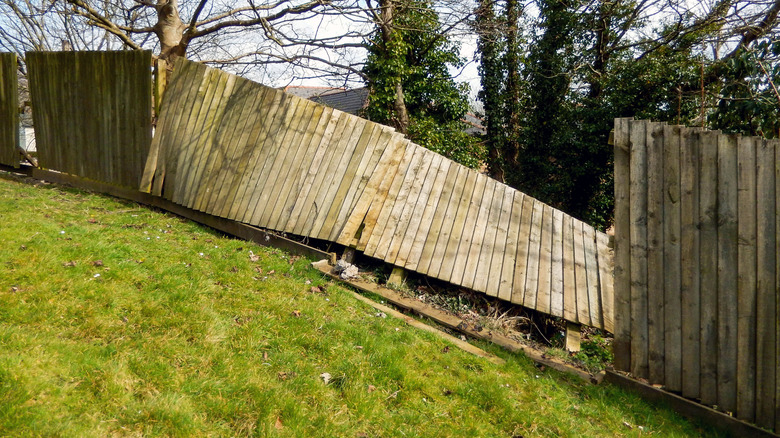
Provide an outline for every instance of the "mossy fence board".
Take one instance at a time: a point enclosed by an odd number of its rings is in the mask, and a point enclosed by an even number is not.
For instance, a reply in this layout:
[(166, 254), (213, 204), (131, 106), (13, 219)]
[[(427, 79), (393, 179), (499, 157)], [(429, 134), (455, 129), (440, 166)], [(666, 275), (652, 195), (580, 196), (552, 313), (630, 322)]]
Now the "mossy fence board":
[(10, 166), (19, 167), (20, 157), (18, 150), (19, 142), (19, 116), (18, 93), (17, 58), (14, 53), (0, 53), (0, 163)]
[(616, 250), (615, 265), (615, 367), (693, 399), (697, 399), (768, 429), (780, 430), (780, 214), (780, 142), (631, 119), (616, 119), (615, 132)]
[(151, 120), (152, 98), (151, 73), (151, 51), (122, 51), (118, 52), (30, 52), (26, 54), (33, 111), (33, 117), (40, 167), (128, 187), (138, 187), (147, 157), (152, 135)]
[(613, 331), (611, 255), (607, 237), (583, 223), (509, 187), (409, 141), (391, 129), (196, 63), (178, 60), (161, 104), (160, 115), (140, 189), (193, 209), (277, 231), (326, 240), (353, 247), (371, 257), (575, 322)]

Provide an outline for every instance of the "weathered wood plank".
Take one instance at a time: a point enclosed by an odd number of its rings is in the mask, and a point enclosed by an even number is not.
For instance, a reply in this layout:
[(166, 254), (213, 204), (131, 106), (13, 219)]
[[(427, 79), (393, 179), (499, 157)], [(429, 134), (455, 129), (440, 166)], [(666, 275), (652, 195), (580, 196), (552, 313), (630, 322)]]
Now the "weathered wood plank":
[(776, 347), (777, 328), (775, 324), (777, 316), (776, 311), (777, 299), (780, 289), (776, 288), (776, 265), (777, 261), (776, 244), (776, 228), (778, 220), (776, 213), (776, 204), (777, 200), (775, 174), (775, 150), (779, 141), (756, 139), (756, 167), (757, 179), (756, 183), (757, 229), (757, 261), (756, 320), (756, 359), (756, 424), (762, 427), (774, 428), (776, 411), (780, 411), (780, 404), (775, 398), (777, 388), (775, 375), (778, 358)]
[(150, 193), (170, 200), (174, 197), (173, 189), (181, 184), (176, 184), (180, 160), (183, 161), (186, 150), (185, 146), (190, 144), (183, 140), (193, 133), (190, 129), (194, 126), (197, 115), (202, 106), (207, 84), (204, 80), (207, 72), (206, 66), (188, 62), (180, 57), (174, 65), (174, 71), (172, 81), (177, 80), (173, 84), (179, 83), (181, 86), (166, 93), (163, 109), (166, 113), (174, 112), (171, 117), (166, 119), (166, 125), (158, 125), (155, 134), (155, 139), (160, 138), (160, 149), (158, 158), (151, 182)]
[(535, 309), (548, 314), (550, 314), (552, 269), (552, 245), (553, 223), (553, 208), (545, 204), (542, 210), (541, 235), (539, 246), (539, 258), (537, 274), (537, 288)]
[[(484, 272), (477, 274), (487, 279), (485, 290), (488, 295), (497, 297), (499, 292), (499, 288), (502, 282), (501, 278), (504, 272), (504, 256), (506, 249), (513, 204), (513, 200), (516, 190), (500, 183), (500, 190), (496, 190), (502, 195), (501, 205), (495, 227), (496, 232), (493, 246), (488, 253), (491, 257), (490, 266), (485, 263), (486, 268)], [(511, 275), (512, 270), (507, 270), (507, 274)], [(511, 266), (514, 267), (514, 259)]]
[(201, 133), (203, 140), (198, 151), (199, 158), (197, 166), (189, 175), (192, 179), (187, 183), (188, 189), (186, 193), (186, 206), (193, 209), (200, 210), (203, 199), (211, 188), (207, 185), (212, 167), (218, 154), (218, 145), (215, 141), (216, 135), (222, 124), (226, 109), (236, 80), (236, 76), (222, 73), (218, 79), (218, 86), (215, 101), (203, 122)]
[[(439, 232), (434, 235), (436, 237), (435, 246), (429, 255), (424, 252), (422, 258), (429, 257), (430, 261), (428, 267), (423, 266), (422, 272), (437, 278), (443, 278), (444, 274), (449, 275), (451, 274), (453, 260), (446, 257), (446, 252), (451, 242), (451, 237), (460, 204), (469, 196), (465, 191), (468, 186), (468, 177), (472, 174), (467, 168), (456, 164), (457, 169), (457, 173), (451, 195), (446, 205), (441, 206), (446, 208), (442, 213), (437, 213), (442, 216)], [(475, 175), (471, 180), (471, 189), (473, 192), (473, 185), (475, 181)], [(444, 267), (445, 263), (449, 264), (449, 267)], [(442, 212), (441, 207), (438, 212)]]
[(596, 241), (597, 261), (599, 270), (600, 300), (602, 304), (602, 308), (603, 328), (614, 334), (614, 252), (610, 249), (609, 236), (600, 232), (596, 232)]
[(350, 189), (356, 190), (357, 186), (360, 182), (360, 176), (358, 173), (360, 166), (366, 166), (371, 159), (374, 145), (372, 143), (369, 150), (369, 143), (372, 142), (374, 135), (378, 135), (378, 125), (370, 123), (366, 123), (359, 134), (353, 137), (348, 147), (351, 152), (351, 158), (347, 161), (343, 176), (339, 184), (334, 184), (332, 189), (333, 194), (326, 203), (330, 205), (324, 221), (318, 234), (320, 238), (325, 239), (335, 238), (340, 230), (336, 227), (336, 223), (341, 213), (342, 208), (347, 202), (351, 202), (351, 196)]
[(279, 176), (282, 171), (283, 164), (291, 149), (290, 143), (300, 125), (307, 122), (305, 115), (310, 102), (292, 95), (289, 108), (278, 131), (272, 138), (272, 143), (269, 148), (269, 153), (264, 163), (253, 194), (253, 199), (250, 204), (251, 216), (248, 216), (247, 222), (260, 227), (268, 228), (268, 218), (273, 207), (272, 197), (279, 181)]
[(496, 180), (488, 177), (475, 223), (471, 239), (471, 245), (465, 254), (466, 258), (466, 263), (463, 276), (460, 284), (470, 289), (474, 289), (475, 279), (476, 275), (479, 271), (479, 264), (482, 247), (486, 244), (485, 238), (487, 230), (491, 225), (490, 220), (490, 213), (494, 210), (492, 206), (497, 198), (501, 199), (495, 195), (498, 184)]
[(718, 341), (717, 386), (718, 406), (728, 412), (736, 412), (737, 325), (737, 292), (738, 238), (738, 177), (737, 138), (733, 136), (718, 136), (718, 220), (717, 224), (718, 244), (718, 284), (717, 288), (718, 324)]
[(563, 317), (564, 288), (563, 233), (564, 213), (559, 210), (553, 210), (552, 231), (551, 265), (550, 314), (559, 317)]
[(522, 223), (521, 220), (523, 209), (524, 194), (517, 191), (510, 191), (512, 194), (512, 203), (511, 214), (507, 226), (507, 237), (500, 283), (498, 287), (498, 298), (511, 302), (512, 296), (512, 290), (516, 273), (518, 240)]
[(19, 156), (17, 149), (19, 146), (19, 115), (17, 65), (17, 58), (15, 53), (0, 53), (0, 163), (17, 168), (19, 167)]
[(577, 306), (577, 322), (583, 325), (592, 325), (590, 318), (590, 308), (591, 304), (588, 294), (587, 274), (585, 256), (584, 245), (583, 224), (581, 221), (574, 219), (572, 224), (574, 247), (574, 258), (575, 278)]
[(614, 363), (617, 369), (625, 371), (631, 370), (631, 280), (630, 262), (631, 258), (631, 224), (630, 213), (631, 209), (630, 186), (630, 152), (632, 147), (630, 135), (631, 131), (630, 119), (615, 119), (614, 139), (615, 223), (615, 266), (614, 270), (615, 286), (614, 318), (615, 330), (613, 348), (615, 358)]
[(423, 178), (429, 167), (430, 161), (425, 162), (424, 159), (430, 157), (421, 147), (415, 145), (415, 150), (407, 170), (404, 174), (396, 195), (391, 197), (393, 200), (392, 208), (388, 210), (387, 220), (381, 230), (376, 230), (381, 232), (381, 236), (376, 245), (376, 249), (373, 253), (375, 257), (385, 259), (390, 251), (392, 242), (397, 232), (404, 232), (403, 227), (399, 227), (398, 223), (408, 206), (407, 201), (411, 198), (412, 202), (416, 200), (416, 197), (419, 193), (419, 184), (415, 183), (418, 177), (422, 172)]
[[(412, 160), (419, 157), (419, 147), (407, 141), (403, 156), (395, 173), (388, 176), (384, 185), (387, 189), (384, 196), (379, 197), (376, 207), (372, 204), (366, 219), (367, 224), (374, 224), (369, 237), (365, 234), (360, 243), (361, 245), (365, 238), (364, 254), (374, 257), (377, 252), (377, 246), (386, 230), (389, 218), (394, 209), (401, 190), (406, 180), (407, 173), (414, 172), (412, 164)], [(373, 218), (376, 217), (376, 220), (368, 221), (369, 217)]]
[(569, 321), (576, 321), (578, 317), (577, 310), (577, 298), (575, 268), (575, 255), (573, 225), (576, 220), (568, 215), (564, 215), (563, 222), (563, 234), (562, 238), (563, 244), (563, 286), (564, 290), (563, 309), (563, 318)]
[(738, 137), (738, 265), (737, 288), (737, 406), (736, 413), (738, 417), (747, 421), (754, 422), (755, 418), (756, 352), (755, 323), (756, 289), (757, 284), (756, 273), (757, 228), (756, 193), (756, 147), (754, 139), (749, 137)]
[(521, 214), (519, 225), (516, 256), (511, 296), (511, 302), (522, 306), (525, 294), (525, 281), (527, 276), (528, 266), (528, 256), (530, 241), (530, 235), (532, 224), (534, 199), (529, 196), (523, 196)]
[(364, 188), (338, 238), (338, 242), (347, 245), (357, 238), (357, 248), (362, 250), (361, 243), (363, 236), (369, 237), (378, 216), (390, 186), (406, 150), (405, 140), (399, 135), (390, 131), (383, 131), (381, 143), (386, 145), (374, 172), (371, 172)]
[(421, 194), (418, 205), (410, 222), (409, 228), (400, 252), (395, 264), (410, 270), (416, 270), (437, 204), (446, 181), (446, 177), (452, 162), (437, 154), (434, 158), (425, 183), (426, 187)]
[[(458, 181), (463, 181), (466, 179), (461, 179), (461, 170), (463, 167), (454, 162), (449, 162), (449, 167), (446, 174), (441, 193), (435, 197), (435, 206), (430, 217), (423, 218), (421, 229), (422, 232), (425, 223), (431, 223), (426, 232), (417, 234), (423, 234), (423, 242), (420, 246), (420, 254), (415, 266), (408, 268), (427, 275), (435, 251), (439, 244), (440, 237), (445, 220), (448, 208), (453, 204), (452, 200), (455, 187)], [(413, 258), (413, 253), (409, 258)], [(431, 198), (434, 198), (433, 193)]]
[[(664, 220), (664, 318), (665, 334), (664, 341), (665, 373), (664, 384), (672, 391), (680, 391), (682, 387), (681, 307), (680, 284), (680, 213), (680, 127), (665, 125), (664, 130), (664, 191), (665, 195), (663, 208)], [(620, 310), (616, 307), (615, 312), (616, 319)]]
[(281, 132), (277, 135), (279, 144), (279, 151), (269, 169), (269, 175), (261, 192), (258, 207), (256, 223), (266, 228), (273, 229), (275, 215), (278, 219), (280, 212), (276, 210), (277, 201), (285, 183), (289, 179), (294, 179), (296, 175), (290, 171), (293, 160), (301, 147), (301, 139), (312, 120), (313, 109), (316, 105), (312, 101), (302, 100), (297, 103), (296, 110), (289, 124), (283, 127)]
[(312, 218), (309, 229), (305, 234), (314, 237), (327, 238), (327, 233), (321, 233), (323, 224), (326, 220), (339, 185), (343, 180), (349, 164), (360, 137), (367, 125), (367, 121), (358, 118), (347, 114), (348, 125), (336, 147), (336, 154), (334, 158), (337, 159), (336, 164), (326, 171), (329, 173), (325, 176), (327, 182), (319, 186), (320, 190), (315, 202), (318, 204), (318, 214)]
[(699, 133), (689, 128), (683, 128), (680, 153), (681, 221), (681, 265), (682, 341), (682, 395), (688, 397), (699, 397), (700, 381), (700, 284), (699, 253), (700, 237), (698, 228), (699, 204), (699, 144), (698, 139)]
[(639, 377), (648, 378), (648, 368), (647, 347), (648, 343), (647, 322), (647, 225), (647, 128), (647, 121), (629, 121), (630, 137), (630, 146), (629, 157), (630, 163), (629, 188), (630, 222), (629, 243), (630, 306), (631, 372)]
[[(459, 196), (453, 195), (452, 202), (457, 207), (453, 215), (452, 225), (450, 229), (448, 238), (444, 242), (446, 245), (443, 252), (436, 251), (437, 254), (441, 254), (441, 264), (438, 270), (431, 270), (435, 277), (448, 282), (452, 278), (456, 259), (464, 230), (467, 215), (470, 208), (472, 199), (476, 191), (477, 173), (465, 170), (466, 181), (463, 185), (463, 190)], [(445, 236), (447, 228), (443, 227), (440, 242)], [(450, 225), (449, 221), (444, 224)]]
[(648, 378), (651, 383), (662, 383), (664, 379), (664, 274), (664, 246), (663, 212), (664, 198), (664, 125), (659, 123), (653, 123), (648, 126), (647, 133), (647, 246), (647, 303), (648, 307), (647, 318), (648, 340)]
[[(486, 198), (485, 194), (488, 181), (490, 178), (484, 175), (478, 174), (476, 178), (474, 189), (468, 208), (460, 235), (453, 233), (452, 237), (460, 242), (457, 252), (451, 256), (454, 256), (452, 275), (448, 281), (461, 285), (466, 271), (467, 263), (472, 242), (474, 238), (475, 229), (482, 204)], [(490, 192), (487, 196), (493, 195)], [(451, 257), (448, 253), (446, 257)]]
[(710, 132), (700, 133), (699, 166), (699, 207), (700, 259), (700, 301), (701, 311), (700, 334), (701, 343), (700, 356), (700, 397), (703, 403), (710, 405), (717, 405), (717, 383), (718, 341), (717, 328), (718, 246), (717, 224), (718, 220), (718, 140), (719, 132)]
[(254, 97), (246, 107), (241, 116), (242, 122), (236, 127), (240, 135), (235, 141), (235, 148), (226, 170), (219, 192), (214, 194), (217, 199), (213, 209), (216, 215), (223, 217), (229, 217), (238, 190), (237, 186), (245, 175), (248, 163), (254, 148), (251, 148), (252, 134), (263, 119), (261, 108), (271, 102), (273, 98), (273, 93), (269, 87), (255, 86), (252, 90)]
[(334, 110), (319, 140), (315, 136), (313, 146), (315, 143), (314, 156), (306, 173), (297, 199), (293, 208), (287, 229), (296, 234), (302, 234), (307, 220), (311, 215), (312, 209), (319, 208), (313, 204), (319, 187), (314, 184), (320, 182), (324, 176), (319, 170), (325, 163), (329, 163), (336, 149), (330, 147), (335, 138), (336, 140), (342, 135), (346, 121), (346, 113)]
[(422, 213), (422, 209), (425, 201), (423, 199), (432, 187), (432, 183), (429, 179), (434, 178), (437, 171), (433, 166), (434, 163), (440, 165), (441, 161), (436, 159), (439, 155), (427, 150), (421, 150), (421, 160), (419, 168), (414, 176), (409, 193), (406, 198), (406, 202), (400, 215), (395, 222), (395, 229), (392, 235), (388, 250), (384, 260), (392, 264), (402, 266), (403, 264), (398, 262), (398, 254), (402, 251), (402, 246), (406, 241), (406, 235), (412, 226), (412, 221), (416, 213)]
[(583, 248), (585, 259), (585, 265), (587, 285), (587, 294), (589, 305), (588, 312), (591, 326), (603, 328), (603, 320), (602, 316), (603, 310), (603, 304), (599, 295), (599, 268), (597, 263), (596, 248), (596, 230), (590, 225), (583, 223)]
[(543, 222), (543, 216), (544, 204), (537, 200), (533, 200), (530, 233), (528, 243), (528, 253), (523, 300), (522, 305), (529, 308), (536, 308), (537, 302), (539, 267), (541, 247), (541, 238)]
[(384, 156), (387, 149), (391, 147), (390, 142), (393, 136), (394, 131), (387, 127), (376, 124), (367, 145), (366, 150), (361, 159), (355, 172), (355, 176), (343, 197), (343, 201), (328, 239), (336, 242), (349, 218), (353, 213), (360, 197), (367, 186), (369, 181), (377, 170), (382, 171), (378, 169), (380, 160)]

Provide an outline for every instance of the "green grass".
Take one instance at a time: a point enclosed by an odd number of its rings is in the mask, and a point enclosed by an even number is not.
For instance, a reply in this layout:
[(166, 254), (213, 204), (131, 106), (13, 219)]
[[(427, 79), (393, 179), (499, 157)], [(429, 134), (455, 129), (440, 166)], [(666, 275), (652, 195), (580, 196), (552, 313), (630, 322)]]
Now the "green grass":
[[(528, 359), (485, 344), (479, 344), (508, 361), (500, 367), (447, 345), (443, 340), (391, 318), (378, 318), (374, 309), (353, 299), (344, 288), (326, 279), (308, 266), (311, 261), (224, 236), (187, 221), (128, 202), (50, 185), (31, 186), (0, 175), (0, 436), (338, 436), (525, 437), (548, 436), (701, 436), (713, 433), (608, 385), (592, 386), (551, 370), (539, 371)], [(325, 286), (325, 293), (311, 293), (311, 286)], [(326, 385), (319, 375), (330, 372), (332, 381)], [(261, 257), (251, 262), (249, 251)]]

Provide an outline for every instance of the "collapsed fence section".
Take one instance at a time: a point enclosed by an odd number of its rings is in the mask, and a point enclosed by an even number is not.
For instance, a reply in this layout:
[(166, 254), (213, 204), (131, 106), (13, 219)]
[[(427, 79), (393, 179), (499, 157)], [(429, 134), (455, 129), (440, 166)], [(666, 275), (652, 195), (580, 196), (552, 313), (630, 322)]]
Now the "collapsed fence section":
[(575, 322), (612, 331), (612, 258), (606, 235), (571, 217), (490, 178), (413, 143), (389, 128), (184, 59), (177, 61), (162, 103), (159, 121), (140, 188), (190, 208), (264, 228), (336, 242), (392, 264)]
[(14, 53), (0, 53), (0, 164), (3, 164), (19, 168), (20, 156), (18, 151), (19, 143), (19, 116), (18, 93), (17, 58)]
[(41, 167), (127, 187), (137, 188), (148, 152), (152, 134), (151, 121), (152, 96), (151, 77), (151, 51), (122, 51), (118, 52), (28, 52), (26, 56), (39, 163)]
[(780, 430), (780, 298), (780, 202), (780, 141), (724, 134), (706, 130), (618, 118), (615, 129), (615, 181), (616, 217), (615, 280), (615, 366), (689, 398), (694, 398), (766, 428)]

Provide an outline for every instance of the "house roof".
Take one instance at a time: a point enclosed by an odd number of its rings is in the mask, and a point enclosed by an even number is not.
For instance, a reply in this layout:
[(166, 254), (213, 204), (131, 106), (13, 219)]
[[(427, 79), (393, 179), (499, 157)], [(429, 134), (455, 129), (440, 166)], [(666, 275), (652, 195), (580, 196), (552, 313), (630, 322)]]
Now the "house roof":
[(350, 114), (357, 115), (366, 106), (368, 99), (368, 89), (365, 87), (347, 90), (338, 90), (327, 92), (311, 98), (311, 100), (342, 111)]
[(306, 99), (310, 99), (321, 94), (334, 91), (339, 91), (344, 90), (340, 88), (328, 87), (304, 86), (287, 86), (283, 88), (284, 92)]

